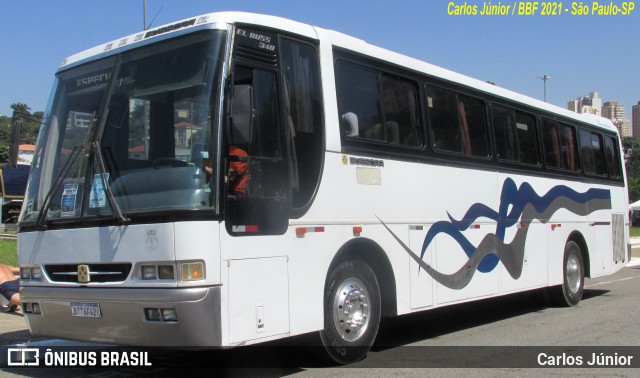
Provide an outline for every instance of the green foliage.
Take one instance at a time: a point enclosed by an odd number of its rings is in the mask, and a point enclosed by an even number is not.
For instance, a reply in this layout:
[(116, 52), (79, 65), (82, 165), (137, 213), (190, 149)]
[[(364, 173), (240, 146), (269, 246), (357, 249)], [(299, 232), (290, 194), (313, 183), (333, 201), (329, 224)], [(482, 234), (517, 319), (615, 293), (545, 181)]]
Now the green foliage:
[[(35, 144), (38, 134), (40, 126), (40, 121), (42, 118), (44, 113), (40, 111), (32, 113), (30, 108), (27, 104), (21, 103), (15, 103), (10, 106), (15, 112), (18, 112), (24, 115), (21, 130), (21, 136), (20, 143), (31, 144)], [(4, 163), (9, 162), (9, 152), (11, 128), (12, 116), (0, 116), (0, 163)]]
[(628, 177), (628, 187), (629, 199), (630, 203), (636, 202), (636, 201), (640, 200), (640, 179), (631, 177)]
[(17, 242), (14, 240), (4, 240), (0, 239), (0, 264), (4, 264), (12, 266), (18, 266), (17, 255)]
[(0, 163), (9, 162), (9, 145), (10, 131), (11, 117), (0, 116)]
[(640, 142), (633, 137), (623, 137), (622, 140), (622, 144), (625, 150), (632, 149), (640, 147)]
[(640, 142), (632, 137), (624, 137), (622, 140), (622, 144), (625, 152), (627, 152), (627, 159), (625, 165), (628, 183), (628, 190), (630, 203), (640, 200)]

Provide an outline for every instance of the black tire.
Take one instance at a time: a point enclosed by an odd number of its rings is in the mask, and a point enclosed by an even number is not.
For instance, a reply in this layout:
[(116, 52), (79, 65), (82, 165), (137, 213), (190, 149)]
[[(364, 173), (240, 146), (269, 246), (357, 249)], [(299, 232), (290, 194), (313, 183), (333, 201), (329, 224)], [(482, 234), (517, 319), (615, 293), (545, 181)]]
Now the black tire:
[(323, 345), (331, 359), (340, 364), (349, 364), (360, 360), (365, 357), (374, 342), (379, 326), (381, 311), (381, 300), (378, 282), (374, 272), (367, 264), (359, 260), (348, 260), (338, 265), (329, 275), (326, 285), (324, 299), (324, 329), (319, 333)]
[(563, 284), (559, 286), (550, 288), (550, 298), (553, 304), (558, 306), (567, 307), (576, 306), (580, 301), (582, 297), (584, 289), (584, 280), (585, 276), (584, 263), (580, 247), (575, 241), (568, 241), (565, 247), (563, 262)]

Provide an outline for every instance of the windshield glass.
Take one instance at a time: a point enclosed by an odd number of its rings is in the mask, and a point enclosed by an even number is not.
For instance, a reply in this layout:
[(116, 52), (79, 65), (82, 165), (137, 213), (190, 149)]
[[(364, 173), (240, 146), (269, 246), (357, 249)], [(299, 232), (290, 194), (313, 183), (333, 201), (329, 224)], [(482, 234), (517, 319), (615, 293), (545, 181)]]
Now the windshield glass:
[(102, 217), (121, 212), (130, 215), (142, 212), (176, 210), (212, 209), (214, 191), (210, 183), (211, 161), (216, 152), (212, 143), (216, 125), (210, 121), (215, 117), (212, 105), (219, 88), (225, 31), (207, 31), (157, 43), (72, 69), (59, 74), (49, 121), (41, 131), (22, 218), (23, 222), (51, 220), (75, 217)]

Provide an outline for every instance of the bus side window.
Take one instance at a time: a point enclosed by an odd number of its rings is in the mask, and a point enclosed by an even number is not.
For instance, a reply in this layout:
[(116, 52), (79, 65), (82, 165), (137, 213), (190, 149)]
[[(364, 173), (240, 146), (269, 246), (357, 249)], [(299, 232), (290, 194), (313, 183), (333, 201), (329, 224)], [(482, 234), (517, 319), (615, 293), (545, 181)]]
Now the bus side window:
[(487, 127), (485, 108), (485, 104), (482, 100), (462, 95), (458, 95), (458, 107), (463, 144), (465, 155), (469, 155), (479, 157), (486, 157), (489, 155), (488, 150)]
[(611, 178), (621, 178), (621, 172), (619, 163), (620, 157), (618, 145), (615, 138), (607, 136), (605, 139), (605, 154), (607, 169), (608, 173)]
[(545, 161), (548, 167), (553, 168), (563, 168), (561, 157), (560, 131), (557, 123), (546, 119), (542, 121), (543, 142), (545, 154)]
[(462, 139), (458, 116), (457, 101), (455, 94), (453, 92), (429, 86), (426, 90), (430, 129), (431, 142), (435, 150), (462, 153)]
[(345, 124), (343, 122), (343, 135), (348, 135), (353, 138), (374, 140), (381, 142), (385, 140), (384, 130), (379, 126), (384, 122), (378, 105), (379, 98), (378, 75), (374, 70), (359, 67), (353, 64), (340, 61), (336, 65), (336, 82), (339, 111), (341, 115), (352, 113), (357, 117), (358, 123), (358, 130), (357, 134), (352, 130), (348, 130), (344, 129)]
[(453, 91), (427, 86), (426, 90), (430, 124), (430, 134), (433, 146), (436, 150), (461, 153), (468, 156), (488, 157), (487, 127), (484, 101), (479, 99), (457, 93)]
[(565, 124), (560, 124), (551, 120), (543, 119), (542, 124), (542, 132), (545, 155), (545, 160), (547, 167), (572, 171), (577, 171), (578, 167), (577, 160), (576, 141), (576, 137), (574, 128)]
[(517, 144), (516, 137), (514, 133), (514, 122), (512, 112), (508, 109), (495, 105), (493, 119), (497, 154), (498, 158), (505, 160), (516, 160), (517, 152)]
[(533, 115), (502, 106), (494, 106), (494, 128), (497, 152), (500, 159), (523, 163), (533, 165), (539, 164), (538, 141), (538, 137), (536, 121)]
[(387, 142), (394, 144), (398, 144), (410, 146), (417, 146), (419, 142), (418, 130), (420, 125), (418, 113), (418, 97), (417, 88), (414, 82), (383, 74), (381, 82), (381, 102), (384, 114)]
[(604, 153), (602, 139), (602, 135), (595, 133), (591, 133), (591, 144), (594, 151), (595, 166), (596, 168), (595, 174), (600, 175), (605, 175), (606, 173), (604, 158)]
[(516, 111), (516, 127), (519, 149), (519, 161), (528, 164), (539, 164), (538, 147), (538, 134), (536, 130), (536, 120), (532, 115), (522, 112)]
[(314, 45), (282, 37), (280, 41), (281, 63), (285, 84), (285, 106), (287, 113), (287, 125), (289, 136), (290, 163), (293, 217), (300, 217), (311, 203), (312, 199), (320, 180), (323, 160), (323, 107), (318, 53)]
[(606, 174), (602, 136), (598, 133), (592, 132), (588, 130), (582, 129), (580, 131), (580, 143), (584, 169), (586, 173), (601, 176)]
[(568, 170), (574, 171), (578, 171), (578, 164), (577, 141), (575, 129), (574, 127), (564, 124), (560, 124), (561, 136), (561, 140), (562, 156), (564, 164), (564, 168)]
[(338, 60), (335, 67), (336, 71), (336, 84), (339, 110), (341, 117), (341, 124), (342, 134), (346, 137), (354, 139), (364, 139), (386, 143), (392, 145), (416, 146), (420, 144), (419, 132), (420, 126), (420, 119), (418, 107), (418, 87), (416, 83), (408, 79), (391, 75), (374, 69), (362, 67)]

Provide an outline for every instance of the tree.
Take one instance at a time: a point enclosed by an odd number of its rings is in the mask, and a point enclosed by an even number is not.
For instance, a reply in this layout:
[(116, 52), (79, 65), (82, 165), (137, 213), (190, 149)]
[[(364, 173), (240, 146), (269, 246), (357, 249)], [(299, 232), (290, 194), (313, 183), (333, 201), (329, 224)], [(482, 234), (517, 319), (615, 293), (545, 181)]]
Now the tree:
[(635, 178), (628, 178), (628, 185), (629, 199), (630, 203), (636, 202), (636, 201), (640, 200), (640, 180), (639, 180)]
[(634, 202), (640, 199), (640, 143), (634, 137), (623, 137), (622, 142), (626, 160), (625, 163), (628, 185), (628, 193), (630, 202)]
[(31, 115), (31, 109), (26, 103), (14, 103), (9, 106), (14, 110), (14, 114), (23, 118), (20, 139), (21, 143), (35, 144), (39, 130), (40, 125), (44, 112), (37, 112)]
[(10, 105), (11, 109), (15, 111), (13, 112), (18, 112), (24, 114), (31, 114), (30, 111), (31, 110), (29, 106), (27, 104), (23, 103), (14, 103)]
[(11, 121), (11, 117), (0, 116), (0, 163), (9, 162), (9, 144)]
[[(9, 105), (16, 115), (20, 115), (23, 119), (21, 131), (21, 143), (35, 144), (38, 134), (41, 121), (44, 114), (43, 112), (39, 111), (31, 113), (31, 109), (26, 103), (14, 103)], [(0, 163), (9, 161), (9, 156), (10, 132), (12, 117), (0, 116)]]

